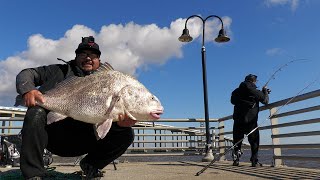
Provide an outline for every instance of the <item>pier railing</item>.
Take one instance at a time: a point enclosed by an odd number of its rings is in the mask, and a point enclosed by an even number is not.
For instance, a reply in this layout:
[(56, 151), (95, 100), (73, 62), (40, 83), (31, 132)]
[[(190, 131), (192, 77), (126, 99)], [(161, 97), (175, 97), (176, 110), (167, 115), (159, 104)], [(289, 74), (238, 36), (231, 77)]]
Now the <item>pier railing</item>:
[[(159, 121), (150, 123), (151, 122), (138, 122), (134, 128), (135, 132), (135, 140), (126, 153), (130, 156), (138, 155), (144, 153), (151, 155), (157, 155), (160, 153), (164, 153), (172, 155), (182, 155), (191, 154), (195, 155), (204, 153), (205, 143), (205, 134), (204, 119), (160, 119)], [(217, 145), (215, 129), (214, 126), (210, 128), (213, 141), (213, 148), (217, 150)], [(170, 124), (174, 123), (180, 125), (181, 123), (181, 126), (171, 125), (165, 125), (166, 122)], [(194, 125), (188, 127), (182, 126), (182, 125), (190, 124), (191, 123)], [(210, 119), (211, 122), (217, 122), (217, 119)], [(226, 141), (230, 141), (227, 138)]]
[[(203, 153), (205, 146), (205, 134), (204, 119), (161, 119), (155, 122), (138, 122), (133, 128), (135, 132), (135, 139), (132, 145), (128, 149), (125, 156), (149, 156), (166, 155), (200, 155)], [(27, 109), (4, 107), (0, 107), (0, 123), (2, 124), (0, 127), (0, 136), (16, 135), (21, 131), (23, 119)], [(211, 127), (212, 143), (213, 150), (217, 150), (218, 141), (215, 130), (215, 127)], [(226, 144), (231, 144), (232, 140), (233, 139), (225, 137)], [(217, 119), (210, 119), (210, 122), (217, 124)], [(175, 124), (173, 125), (167, 125), (169, 124)]]
[[(259, 126), (260, 131), (269, 130), (271, 142), (270, 144), (262, 144), (259, 148), (267, 148), (273, 150), (274, 166), (281, 166), (284, 160), (320, 161), (320, 157), (300, 156), (292, 156), (282, 155), (282, 149), (301, 149), (320, 148), (320, 139), (316, 142), (294, 143), (287, 143), (283, 140), (280, 144), (280, 139), (312, 137), (320, 135), (319, 126), (320, 118), (318, 113), (313, 116), (308, 114), (320, 110), (320, 105), (313, 105), (307, 101), (311, 99), (319, 98), (320, 94), (320, 90), (316, 90), (308, 93), (303, 94), (293, 98), (289, 98), (272, 103), (266, 106), (261, 106), (260, 111), (264, 111), (268, 110), (271, 118), (266, 119), (271, 125)], [(141, 156), (176, 155), (200, 155), (205, 154), (205, 132), (204, 119), (194, 119), (161, 119), (155, 122), (139, 122), (133, 127), (135, 131), (135, 139), (133, 143), (128, 149), (124, 156)], [(232, 131), (227, 131), (227, 129), (232, 129), (232, 123), (227, 127), (224, 126), (232, 119), (232, 115), (216, 119), (210, 119), (210, 131), (212, 139), (212, 147), (214, 153), (224, 153), (232, 144)], [(22, 127), (22, 122), (26, 111), (25, 109), (15, 108), (0, 107), (0, 136), (14, 135), (19, 133)], [(291, 99), (293, 99), (288, 104), (304, 103), (303, 108), (296, 109), (283, 112), (283, 107), (281, 113), (276, 110), (287, 103)], [(305, 125), (313, 125), (315, 130), (302, 130)], [(219, 160), (225, 160), (224, 155)], [(282, 134), (282, 129), (285, 129)], [(248, 146), (248, 143), (243, 144)]]

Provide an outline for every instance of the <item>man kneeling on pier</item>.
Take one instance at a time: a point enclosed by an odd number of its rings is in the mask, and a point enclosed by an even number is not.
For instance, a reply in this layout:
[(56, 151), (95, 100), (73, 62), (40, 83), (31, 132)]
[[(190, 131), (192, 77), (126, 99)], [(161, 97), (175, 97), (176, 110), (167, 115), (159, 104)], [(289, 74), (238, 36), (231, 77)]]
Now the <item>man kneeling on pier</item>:
[(46, 100), (41, 95), (51, 89), (58, 83), (72, 76), (86, 76), (96, 72), (100, 65), (100, 57), (101, 53), (98, 44), (94, 43), (94, 39), (91, 35), (90, 37), (84, 37), (75, 52), (76, 54), (75, 60), (71, 60), (65, 64), (60, 64), (31, 68), (22, 70), (17, 76), (16, 81), (17, 92), (23, 96), (24, 102), (28, 109), (25, 116), (22, 131), (22, 146), (20, 164), (21, 171), (25, 179), (30, 180), (40, 180), (47, 175), (44, 167), (43, 154), (45, 148), (54, 154), (65, 157), (73, 157), (88, 154), (80, 161), (80, 166), (87, 179), (99, 179), (102, 175), (101, 170), (111, 162), (123, 154), (132, 143), (134, 139), (134, 133), (131, 127), (137, 122), (125, 116), (118, 117), (122, 120), (117, 122), (113, 122), (110, 131), (103, 139), (97, 140), (92, 124), (86, 123), (69, 118), (47, 125), (47, 118), (48, 110), (36, 105), (36, 101), (42, 102)]

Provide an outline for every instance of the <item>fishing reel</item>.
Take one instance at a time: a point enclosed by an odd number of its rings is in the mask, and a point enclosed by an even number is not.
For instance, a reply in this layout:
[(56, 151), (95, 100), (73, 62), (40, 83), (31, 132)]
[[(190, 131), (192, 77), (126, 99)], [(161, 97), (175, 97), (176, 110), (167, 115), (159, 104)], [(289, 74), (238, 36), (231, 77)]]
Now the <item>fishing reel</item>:
[(271, 91), (272, 90), (268, 89), (266, 90), (269, 95), (271, 92)]
[(271, 92), (271, 90), (269, 88), (263, 87), (262, 90), (265, 94), (266, 93), (270, 94)]

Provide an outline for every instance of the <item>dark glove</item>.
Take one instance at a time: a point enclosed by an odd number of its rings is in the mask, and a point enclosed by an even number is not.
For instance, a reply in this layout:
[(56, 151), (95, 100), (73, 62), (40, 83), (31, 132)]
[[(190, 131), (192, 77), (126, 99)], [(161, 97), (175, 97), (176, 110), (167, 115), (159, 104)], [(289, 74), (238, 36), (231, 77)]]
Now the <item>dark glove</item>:
[(271, 92), (271, 90), (266, 87), (263, 87), (262, 89), (263, 93), (265, 93), (266, 95), (266, 93), (270, 94)]
[(267, 93), (270, 94), (271, 92), (271, 90), (269, 89), (267, 89)]

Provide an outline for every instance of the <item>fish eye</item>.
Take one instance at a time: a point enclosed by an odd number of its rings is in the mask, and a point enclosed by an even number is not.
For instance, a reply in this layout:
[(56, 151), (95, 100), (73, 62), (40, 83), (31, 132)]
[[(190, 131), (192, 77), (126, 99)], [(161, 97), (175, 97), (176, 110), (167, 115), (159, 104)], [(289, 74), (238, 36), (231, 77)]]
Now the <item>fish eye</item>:
[(157, 97), (153, 95), (151, 99), (155, 101), (158, 101), (158, 98)]

